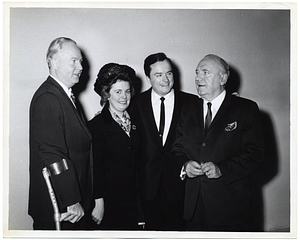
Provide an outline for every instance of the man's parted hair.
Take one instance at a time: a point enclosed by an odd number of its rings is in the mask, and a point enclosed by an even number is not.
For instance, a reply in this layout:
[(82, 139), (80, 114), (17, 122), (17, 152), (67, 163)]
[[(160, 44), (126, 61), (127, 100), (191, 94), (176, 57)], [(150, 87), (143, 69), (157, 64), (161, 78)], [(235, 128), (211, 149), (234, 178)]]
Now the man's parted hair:
[(147, 57), (144, 61), (144, 71), (146, 76), (149, 77), (150, 77), (151, 65), (157, 62), (161, 62), (165, 60), (167, 60), (170, 64), (172, 67), (172, 62), (164, 53), (160, 52), (158, 53), (152, 54)]

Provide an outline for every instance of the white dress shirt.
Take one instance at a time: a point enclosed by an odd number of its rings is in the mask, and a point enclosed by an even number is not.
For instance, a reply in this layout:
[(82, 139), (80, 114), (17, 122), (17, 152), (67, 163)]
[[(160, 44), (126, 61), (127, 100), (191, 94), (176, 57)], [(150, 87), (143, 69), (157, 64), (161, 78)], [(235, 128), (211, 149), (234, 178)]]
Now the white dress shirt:
[(50, 75), (63, 89), (66, 93), (69, 98), (73, 104), (75, 108), (76, 108), (75, 104), (72, 99), (71, 97), (72, 93), (72, 89), (71, 88), (67, 88), (61, 81), (57, 79), (52, 75), (50, 73)]
[[(163, 134), (163, 146), (165, 143), (167, 138), (171, 123), (173, 114), (174, 106), (174, 90), (172, 89), (168, 94), (164, 96), (165, 100), (164, 99), (165, 111), (165, 126)], [(157, 128), (158, 129), (159, 129), (160, 117), (160, 113), (161, 99), (160, 101), (161, 96), (160, 96), (152, 90), (151, 95), (151, 99), (152, 107), (156, 124)]]
[(204, 121), (205, 123), (205, 119), (207, 112), (208, 108), (207, 103), (210, 102), (212, 103), (211, 107), (212, 115), (212, 120), (211, 120), (212, 122), (217, 113), (221, 105), (225, 98), (226, 92), (226, 90), (223, 91), (223, 92), (214, 99), (212, 101), (208, 101), (203, 99), (203, 113)]

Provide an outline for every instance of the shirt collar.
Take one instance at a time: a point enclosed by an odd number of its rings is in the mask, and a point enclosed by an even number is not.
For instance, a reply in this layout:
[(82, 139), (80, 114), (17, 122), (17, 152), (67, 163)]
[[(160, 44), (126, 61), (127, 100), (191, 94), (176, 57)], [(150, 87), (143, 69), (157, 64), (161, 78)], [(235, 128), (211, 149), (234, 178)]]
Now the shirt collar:
[[(160, 101), (161, 96), (159, 95), (152, 89), (151, 93), (152, 103), (154, 104), (159, 101)], [(174, 98), (174, 89), (171, 89), (171, 90), (167, 95), (163, 96), (165, 99), (165, 101), (169, 101), (167, 100)]]
[(119, 120), (119, 119), (123, 121), (127, 121), (125, 120), (130, 119), (130, 117), (127, 111), (125, 110), (120, 118), (119, 115), (109, 107), (110, 108), (108, 108), (111, 114), (114, 119), (115, 120)]
[(206, 101), (208, 100), (203, 99), (205, 105), (209, 102), (211, 102), (213, 107), (217, 110), (219, 109), (221, 105), (225, 98), (226, 92), (226, 90), (223, 90), (225, 91), (221, 91), (223, 92), (216, 97), (216, 98), (211, 101)]
[(50, 73), (50, 75), (63, 89), (70, 98), (72, 94), (72, 89), (67, 87), (59, 80), (52, 75)]

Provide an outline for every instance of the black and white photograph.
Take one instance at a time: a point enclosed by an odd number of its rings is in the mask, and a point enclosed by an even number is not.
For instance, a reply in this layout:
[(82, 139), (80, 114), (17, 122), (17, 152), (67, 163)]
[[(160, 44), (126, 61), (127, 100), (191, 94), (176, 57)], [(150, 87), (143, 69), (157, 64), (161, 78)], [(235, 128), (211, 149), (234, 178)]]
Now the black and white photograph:
[(297, 27), (297, 2), (291, 2), (107, 2), (17, 2), (3, 1), (3, 230), (4, 238), (140, 238), (202, 239), (223, 238), (273, 239), (297, 237), (297, 88)]

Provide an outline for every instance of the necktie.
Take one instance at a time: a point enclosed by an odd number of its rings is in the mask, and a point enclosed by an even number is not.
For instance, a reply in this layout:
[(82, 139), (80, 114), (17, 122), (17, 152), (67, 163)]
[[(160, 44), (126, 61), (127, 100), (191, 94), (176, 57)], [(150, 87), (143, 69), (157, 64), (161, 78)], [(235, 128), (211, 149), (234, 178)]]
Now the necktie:
[(70, 95), (71, 101), (72, 101), (74, 106), (81, 118), (84, 122), (86, 121), (85, 118), (79, 108), (80, 108), (76, 103), (76, 99), (71, 89), (70, 88), (71, 92), (71, 97)]
[(206, 133), (208, 129), (212, 119), (212, 113), (211, 109), (212, 103), (210, 102), (207, 103), (208, 108), (207, 113), (205, 120), (205, 131)]
[(71, 89), (71, 96), (70, 96), (73, 103), (76, 108), (76, 100), (74, 95)]
[(159, 136), (162, 138), (163, 137), (163, 133), (165, 124), (165, 109), (164, 102), (165, 98), (163, 97), (160, 98), (161, 102), (160, 118), (159, 132)]

